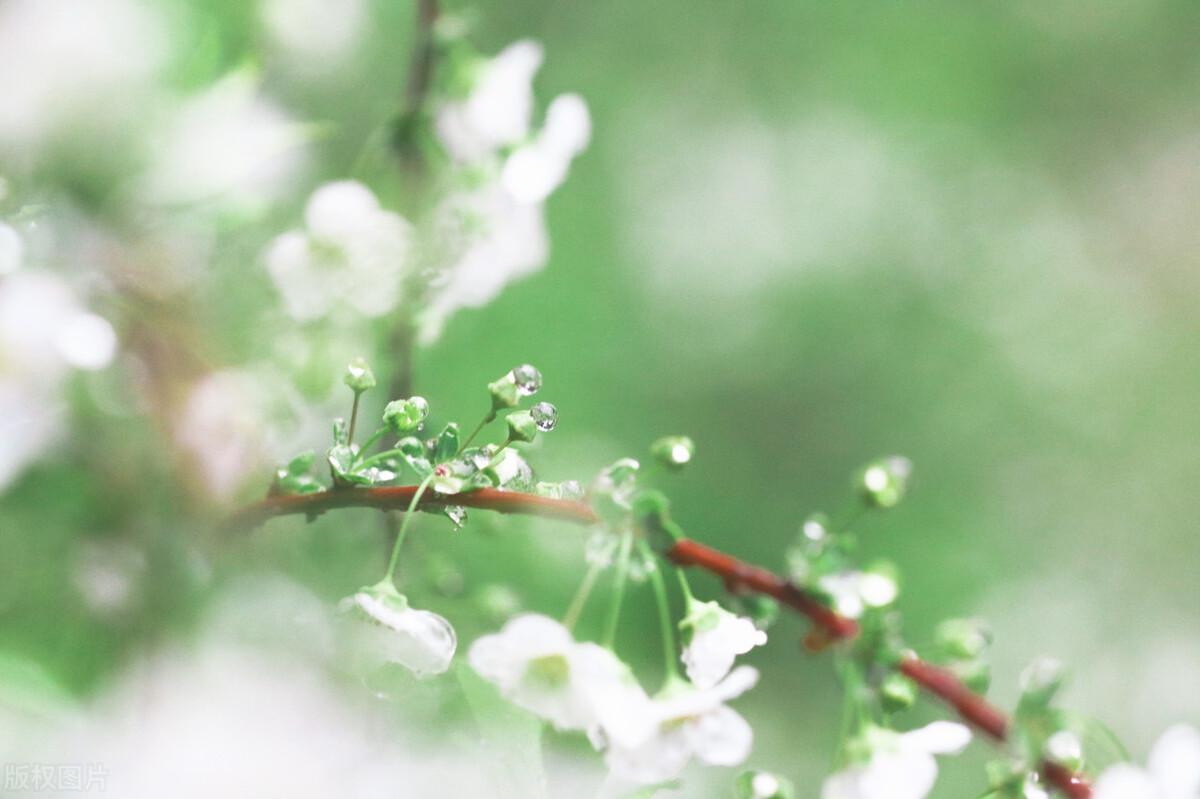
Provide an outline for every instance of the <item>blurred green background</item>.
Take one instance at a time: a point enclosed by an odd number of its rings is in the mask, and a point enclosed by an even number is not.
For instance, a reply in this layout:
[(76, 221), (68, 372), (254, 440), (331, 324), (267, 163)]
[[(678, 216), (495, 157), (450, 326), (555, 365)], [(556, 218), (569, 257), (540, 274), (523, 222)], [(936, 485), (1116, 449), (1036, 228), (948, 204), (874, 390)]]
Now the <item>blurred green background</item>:
[[(486, 309), (462, 311), (415, 361), (416, 389), (432, 402), (435, 420), (473, 421), (486, 407), (484, 383), (524, 360), (540, 367), (561, 425), (530, 457), (544, 479), (587, 478), (619, 455), (641, 456), (659, 434), (689, 433), (698, 455), (685, 474), (660, 479), (690, 535), (775, 568), (808, 512), (841, 508), (855, 468), (880, 454), (907, 454), (917, 467), (909, 500), (860, 526), (866, 556), (890, 558), (901, 568), (907, 636), (917, 644), (947, 615), (981, 615), (996, 629), (993, 696), (1011, 704), (1020, 667), (1040, 653), (1060, 657), (1075, 670), (1066, 703), (1113, 726), (1139, 758), (1169, 722), (1200, 720), (1200, 548), (1196, 541), (1200, 253), (1200, 8), (1186, 0), (1015, 0), (1009, 3), (479, 2), (473, 38), (486, 53), (526, 36), (546, 45), (538, 97), (578, 91), (593, 111), (594, 139), (548, 207), (552, 254), (545, 271), (510, 287)], [(382, 529), (370, 512), (332, 514), (309, 526), (286, 520), (239, 539), (211, 533), (218, 509), (180, 512), (182, 498), (159, 432), (141, 416), (84, 415), (67, 444), (0, 497), (0, 647), (36, 661), (72, 692), (98, 691), (141, 648), (182, 633), (223, 580), (242, 571), (285, 571), (332, 601), (377, 576), (385, 555)], [(370, 39), (349, 66), (319, 82), (262, 64), (267, 88), (298, 116), (332, 123), (309, 183), (264, 226), (227, 229), (199, 310), (208, 357), (227, 364), (269, 357), (279, 322), (248, 330), (242, 310), (273, 291), (253, 256), (275, 232), (293, 224), (312, 185), (347, 174), (368, 132), (388, 116), (404, 72), (410, 27), (407, 3), (376, 3)], [(452, 536), (444, 520), (422, 518), (405, 570), (420, 602), (451, 617), (465, 642), (497, 623), (471, 604), (485, 585), (511, 583), (523, 606), (558, 616), (583, 573), (581, 534), (562, 525), (473, 515), (467, 530)], [(771, 630), (771, 644), (746, 658), (764, 672), (761, 686), (737, 704), (757, 730), (753, 765), (777, 770), (815, 797), (833, 752), (839, 696), (828, 658), (800, 651), (804, 624), (786, 618)], [(80, 539), (133, 541), (147, 559), (138, 610), (98, 620), (65, 585)], [(206, 2), (188, 11), (199, 22), (179, 85), (207, 79), (258, 54), (252, 12), (239, 3)], [(620, 637), (621, 653), (655, 675), (657, 647), (650, 591), (634, 589)], [(986, 745), (945, 763), (935, 798), (981, 793)], [(730, 775), (704, 774), (684, 794), (728, 796)], [(371, 340), (331, 344), (330, 366), (373, 346)], [(403, 203), (404, 181), (374, 173), (371, 185)], [(718, 596), (718, 584), (698, 578), (704, 595)], [(923, 707), (911, 721), (941, 714)]]

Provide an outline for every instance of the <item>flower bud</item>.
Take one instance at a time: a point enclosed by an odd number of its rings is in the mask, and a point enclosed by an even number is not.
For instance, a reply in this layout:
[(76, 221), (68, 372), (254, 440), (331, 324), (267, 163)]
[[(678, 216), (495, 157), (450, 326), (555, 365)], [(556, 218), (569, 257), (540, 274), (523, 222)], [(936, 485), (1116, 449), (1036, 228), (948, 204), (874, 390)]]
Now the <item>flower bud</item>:
[(894, 673), (884, 678), (879, 687), (880, 699), (885, 710), (892, 713), (907, 709), (914, 705), (918, 696), (918, 687), (912, 680), (902, 674)]
[(406, 399), (393, 400), (386, 405), (381, 419), (391, 432), (398, 435), (418, 429), (428, 416), (429, 410), (428, 402), (422, 397), (416, 396)]
[(492, 399), (492, 407), (493, 411), (516, 407), (522, 397), (531, 396), (541, 389), (542, 381), (542, 376), (536, 368), (528, 364), (524, 364), (513, 369), (497, 380), (489, 384), (488, 389)]
[(1067, 676), (1065, 666), (1058, 660), (1052, 657), (1042, 656), (1035, 660), (1023, 670), (1020, 676), (1020, 686), (1022, 691), (1021, 704), (1026, 706), (1033, 705), (1041, 707), (1047, 706), (1065, 682)]
[(981, 620), (956, 618), (946, 620), (939, 624), (935, 633), (935, 639), (940, 649), (949, 657), (957, 659), (970, 659), (980, 657), (991, 643), (991, 632)]
[(1050, 760), (1073, 770), (1081, 769), (1083, 762), (1083, 748), (1079, 737), (1074, 733), (1068, 730), (1060, 730), (1049, 737), (1044, 744), (1043, 751), (1045, 757)]
[(682, 469), (692, 458), (694, 454), (694, 443), (690, 437), (684, 436), (667, 436), (657, 439), (651, 446), (651, 453), (658, 462), (669, 469), (677, 471)]
[(751, 770), (744, 772), (737, 777), (735, 784), (735, 789), (738, 799), (791, 799), (795, 795), (793, 786), (788, 780), (766, 771)]
[(342, 381), (356, 394), (360, 394), (376, 386), (376, 379), (371, 369), (365, 360), (360, 357), (355, 357), (348, 365)]
[(510, 441), (519, 442), (532, 442), (536, 437), (539, 428), (530, 411), (519, 411), (508, 415), (506, 419), (509, 431), (508, 437)]
[(890, 456), (870, 463), (861, 472), (858, 481), (859, 491), (864, 501), (870, 506), (883, 509), (894, 507), (902, 500), (906, 492), (913, 465), (910, 460), (901, 456)]

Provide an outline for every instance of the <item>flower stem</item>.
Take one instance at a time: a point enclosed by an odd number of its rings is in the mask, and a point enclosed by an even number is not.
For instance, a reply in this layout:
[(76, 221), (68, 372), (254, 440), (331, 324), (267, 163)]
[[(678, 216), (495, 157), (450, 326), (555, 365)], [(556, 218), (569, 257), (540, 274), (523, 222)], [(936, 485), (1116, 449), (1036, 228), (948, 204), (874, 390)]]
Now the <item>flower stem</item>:
[(677, 568), (675, 570), (686, 605), (691, 605), (695, 600), (691, 590), (690, 585), (683, 570)]
[(354, 394), (351, 417), (349, 424), (347, 438), (347, 445), (352, 445), (354, 438), (361, 394), (361, 392), (356, 391)]
[[(650, 573), (651, 582), (654, 590), (658, 612), (663, 650), (665, 681), (669, 682), (680, 678), (676, 656), (675, 633), (671, 618), (665, 583), (658, 563), (653, 560), (654, 566)], [(653, 555), (645, 541), (640, 541), (639, 546), (644, 557), (653, 558)], [(681, 586), (686, 596), (691, 597), (690, 591), (681, 570), (680, 573)]]
[(622, 537), (617, 561), (613, 595), (610, 606), (603, 639), (603, 645), (612, 650), (616, 635), (628, 572), (633, 538), (633, 531), (626, 531)]
[(580, 585), (572, 599), (563, 618), (563, 624), (569, 631), (573, 629), (595, 585), (597, 579), (604, 566), (601, 562), (591, 564)]
[(395, 573), (399, 560), (399, 554), (414, 512), (422, 496), (435, 475), (431, 474), (423, 480), (414, 493), (406, 512), (402, 523), (396, 537), (391, 554), (384, 580), (395, 583)]
[(400, 449), (389, 449), (378, 453), (363, 460), (359, 465), (362, 468), (366, 468), (393, 456), (404, 455)]
[(458, 449), (460, 453), (469, 446), (482, 430), (485, 426), (495, 419), (497, 415), (495, 410), (491, 410), (488, 414), (484, 416)]
[(362, 458), (366, 451), (389, 431), (386, 427), (381, 427), (370, 436), (359, 449), (355, 457), (355, 462)]

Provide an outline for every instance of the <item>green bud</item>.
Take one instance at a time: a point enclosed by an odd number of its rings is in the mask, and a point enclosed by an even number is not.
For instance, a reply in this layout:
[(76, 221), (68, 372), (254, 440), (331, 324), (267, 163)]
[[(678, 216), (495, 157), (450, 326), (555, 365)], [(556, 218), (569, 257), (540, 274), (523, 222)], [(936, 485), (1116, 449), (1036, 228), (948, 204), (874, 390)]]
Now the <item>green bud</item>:
[(756, 770), (742, 772), (735, 780), (735, 789), (738, 799), (792, 799), (795, 795), (794, 788), (791, 782), (779, 776), (769, 772)]
[(643, 491), (633, 501), (632, 508), (634, 519), (645, 535), (647, 541), (654, 550), (661, 553), (668, 551), (678, 540), (684, 538), (681, 528), (669, 518), (669, 502), (663, 493), (655, 491)]
[(356, 473), (351, 471), (356, 453), (351, 447), (344, 445), (336, 445), (327, 452), (327, 459), (334, 485), (338, 487), (345, 487), (371, 485), (371, 479), (363, 474)]
[(443, 463), (453, 458), (457, 454), (459, 447), (459, 428), (457, 424), (452, 422), (447, 424), (436, 440), (432, 454), (434, 463)]
[(376, 386), (376, 379), (370, 367), (363, 358), (357, 357), (348, 364), (343, 380), (346, 385), (356, 394), (360, 394)]
[(651, 446), (651, 454), (658, 462), (669, 469), (677, 471), (682, 469), (692, 458), (694, 454), (694, 443), (690, 437), (684, 436), (665, 436), (656, 440)]
[(948, 657), (956, 659), (977, 659), (990, 645), (992, 638), (991, 632), (981, 620), (956, 618), (943, 621), (936, 629), (935, 638), (937, 645)]
[(428, 416), (429, 410), (428, 402), (422, 397), (416, 396), (406, 399), (393, 400), (386, 405), (381, 419), (391, 432), (397, 435), (417, 430)]
[(892, 713), (907, 709), (914, 705), (918, 696), (918, 688), (915, 682), (902, 674), (894, 673), (884, 678), (879, 687), (880, 698), (885, 711)]
[(524, 364), (511, 370), (499, 379), (489, 384), (488, 389), (492, 399), (492, 410), (497, 411), (507, 408), (516, 407), (522, 397), (531, 396), (541, 389), (542, 381), (541, 373), (534, 367), (528, 364)]
[(529, 411), (518, 411), (508, 415), (506, 419), (509, 431), (508, 437), (510, 441), (519, 442), (533, 442), (538, 434), (538, 425)]
[(1047, 657), (1039, 657), (1023, 670), (1020, 676), (1020, 685), (1022, 693), (1020, 704), (1025, 708), (1046, 708), (1066, 681), (1067, 673), (1063, 664), (1055, 658)]
[(1060, 730), (1049, 737), (1043, 747), (1043, 753), (1046, 758), (1073, 770), (1081, 770), (1083, 763), (1083, 748), (1082, 743), (1077, 735), (1069, 730)]
[(858, 489), (864, 501), (870, 506), (883, 509), (894, 507), (902, 500), (906, 492), (913, 465), (910, 460), (901, 456), (890, 456), (870, 463), (861, 472), (858, 478)]

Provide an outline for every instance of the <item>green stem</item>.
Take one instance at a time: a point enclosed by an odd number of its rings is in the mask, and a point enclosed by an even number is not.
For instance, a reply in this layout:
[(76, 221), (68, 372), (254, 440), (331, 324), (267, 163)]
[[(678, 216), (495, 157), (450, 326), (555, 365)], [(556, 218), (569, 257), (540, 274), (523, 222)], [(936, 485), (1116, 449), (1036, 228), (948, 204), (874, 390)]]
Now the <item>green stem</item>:
[(459, 453), (468, 447), (483, 429), (488, 424), (496, 418), (497, 414), (495, 410), (492, 410), (481, 420), (462, 444), (459, 449)]
[(391, 457), (400, 456), (404, 454), (401, 449), (390, 449), (378, 453), (365, 459), (359, 464), (360, 468), (366, 468), (387, 459)]
[(415, 514), (415, 510), (422, 496), (435, 475), (431, 474), (423, 480), (414, 493), (406, 512), (392, 549), (388, 567), (384, 579), (395, 584), (395, 572), (398, 565), (400, 552), (411, 520)]
[(613, 594), (606, 623), (604, 636), (602, 640), (605, 647), (612, 649), (615, 640), (629, 567), (633, 536), (632, 531), (626, 531), (623, 535), (618, 556)]
[[(658, 612), (663, 650), (665, 682), (669, 683), (680, 678), (676, 655), (675, 632), (670, 613), (670, 608), (664, 581), (658, 562), (654, 562), (654, 567), (649, 574), (655, 595)], [(640, 541), (639, 546), (644, 557), (653, 559), (653, 553), (644, 541)], [(690, 591), (681, 570), (679, 576), (685, 596), (691, 597)]]
[(381, 427), (370, 436), (359, 449), (355, 457), (355, 462), (362, 458), (366, 451), (388, 432), (388, 427)]
[(591, 565), (584, 578), (572, 599), (563, 618), (563, 624), (569, 631), (573, 629), (595, 585), (597, 579), (604, 566), (601, 562), (596, 562)]
[(682, 569), (676, 568), (675, 571), (677, 575), (682, 593), (685, 600), (685, 604), (690, 606), (695, 599), (685, 574)]
[(352, 412), (347, 435), (347, 445), (352, 445), (354, 438), (361, 394), (361, 392), (355, 391), (352, 406)]

